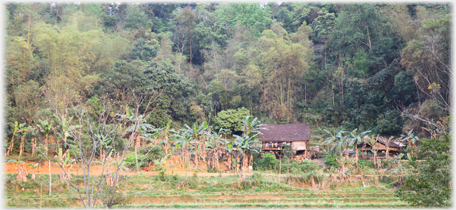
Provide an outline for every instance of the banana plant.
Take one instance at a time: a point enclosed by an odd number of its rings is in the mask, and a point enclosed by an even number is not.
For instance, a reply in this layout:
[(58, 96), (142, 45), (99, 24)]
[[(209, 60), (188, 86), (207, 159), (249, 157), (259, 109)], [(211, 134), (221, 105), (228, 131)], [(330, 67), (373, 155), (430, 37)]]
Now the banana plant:
[(65, 169), (66, 166), (69, 166), (70, 171), (73, 166), (70, 156), (70, 153), (63, 153), (63, 152), (62, 148), (58, 148), (58, 150), (57, 159), (54, 159), (53, 163), (54, 162), (59, 165), (62, 169), (62, 173), (61, 180), (66, 180), (71, 178), (71, 176)]
[(341, 130), (337, 133), (333, 134), (327, 130), (325, 129), (323, 130), (329, 134), (329, 137), (325, 138), (327, 139), (320, 144), (325, 145), (330, 145), (334, 143), (335, 143), (330, 149), (330, 151), (334, 151), (334, 149), (338, 147), (343, 142), (341, 142), (344, 136), (343, 135), (347, 132), (343, 130)]
[(17, 160), (11, 159), (9, 160), (7, 160), (6, 163), (16, 163), (15, 166), (15, 168), (17, 172), (17, 180), (22, 181), (26, 181), (27, 171), (25, 168), (25, 162), (21, 160)]
[(39, 163), (34, 163), (36, 164), (29, 164), (26, 166), (30, 166), (34, 169), (32, 169), (32, 175), (31, 177), (34, 181), (36, 177), (35, 178), (36, 170), (37, 166), (38, 168)]
[(359, 156), (358, 153), (358, 149), (357, 145), (363, 143), (364, 143), (363, 138), (368, 138), (368, 136), (366, 134), (370, 133), (372, 131), (368, 130), (360, 133), (355, 132), (358, 130), (356, 129), (353, 130), (353, 131), (349, 133), (349, 145), (350, 147), (354, 145), (356, 153), (356, 156), (354, 161), (357, 163), (358, 163)]
[(232, 163), (233, 165), (234, 147), (234, 142), (233, 140), (229, 141), (224, 139), (220, 139), (222, 140), (220, 141), (222, 146), (220, 147), (223, 149), (228, 153), (228, 160), (229, 170), (231, 170), (233, 166)]
[(411, 148), (411, 145), (413, 145), (416, 152), (416, 144), (420, 141), (419, 137), (413, 134), (413, 129), (409, 130), (411, 131), (406, 132), (406, 135), (404, 135), (402, 134), (400, 138), (403, 142), (407, 143), (408, 147), (406, 148)]
[(176, 138), (176, 140), (173, 145), (174, 145), (175, 150), (180, 150), (184, 159), (183, 162), (186, 163), (189, 161), (188, 154), (189, 146), (190, 146), (189, 144), (192, 139), (191, 136), (187, 135), (185, 135), (186, 133), (181, 134), (180, 132), (176, 132), (176, 134), (172, 135), (172, 136)]
[(95, 135), (99, 141), (100, 147), (100, 154), (99, 152), (100, 157), (105, 157), (106, 152), (108, 152), (112, 149), (111, 142), (112, 144), (112, 139), (107, 136), (106, 136), (102, 134), (97, 134), (99, 133), (95, 134)]
[(208, 133), (206, 131), (211, 127), (209, 127), (207, 122), (206, 121), (202, 123), (201, 124), (200, 126), (195, 122), (192, 127), (190, 127), (187, 125), (184, 126), (188, 129), (180, 129), (188, 135), (189, 135), (194, 139), (198, 141), (201, 140), (199, 139)]
[[(7, 153), (7, 155), (11, 155), (12, 153), (12, 151), (14, 147), (14, 138), (17, 133), (19, 126), (17, 121), (15, 121), (14, 125), (12, 138), (9, 145)], [(23, 124), (21, 124), (23, 127), (24, 122)]]
[[(345, 155), (347, 162), (349, 157), (348, 154), (349, 156), (348, 148), (349, 146), (350, 132), (346, 131), (343, 133), (345, 134), (339, 142), (339, 146), (342, 148), (343, 147), (345, 147)], [(355, 131), (357, 130), (356, 128)]]
[[(200, 124), (200, 126), (195, 122), (191, 128), (187, 125), (184, 126), (188, 129), (181, 129), (184, 135), (189, 136), (191, 137), (194, 145), (193, 148), (196, 150), (191, 153), (194, 154), (196, 167), (198, 166), (198, 162), (199, 156), (198, 158), (199, 153), (199, 149), (197, 148), (201, 148), (204, 150), (203, 153), (205, 153), (205, 148), (204, 149), (205, 141), (209, 135), (208, 130), (212, 127), (209, 127), (207, 122), (206, 121)], [(203, 145), (203, 147), (200, 147), (200, 145)]]
[(372, 135), (370, 141), (371, 147), (372, 145), (372, 149), (371, 151), (374, 155), (374, 166), (376, 167), (380, 167), (378, 166), (377, 155), (377, 150), (378, 149), (374, 148), (376, 144), (376, 139), (374, 135)]
[(386, 153), (386, 160), (389, 166), (389, 148), (390, 150), (389, 143), (392, 141), (393, 137), (392, 135), (386, 142), (386, 148), (387, 146)]
[(242, 129), (243, 133), (249, 136), (254, 135), (252, 134), (260, 132), (260, 130), (265, 129), (266, 124), (261, 124), (261, 122), (256, 119), (258, 118), (253, 118), (249, 116), (247, 116), (243, 121), (243, 125)]
[(135, 150), (135, 154), (136, 166), (138, 172), (139, 170), (139, 165), (137, 155), (139, 148), (141, 145), (141, 139), (140, 141), (141, 136), (148, 138), (152, 138), (152, 137), (157, 135), (158, 133), (156, 132), (152, 134), (148, 133), (149, 131), (154, 130), (153, 126), (149, 124), (145, 123), (142, 122), (146, 121), (142, 118), (142, 115), (138, 116), (140, 117), (133, 119), (138, 121), (132, 125), (125, 130), (132, 132), (136, 138), (136, 143), (134, 146)]
[(210, 167), (213, 168), (217, 168), (218, 166), (219, 160), (222, 154), (223, 149), (221, 148), (222, 142), (221, 142), (223, 138), (222, 139), (223, 134), (230, 131), (229, 129), (225, 129), (221, 128), (218, 132), (216, 131), (210, 131), (209, 137), (208, 140), (205, 145), (208, 152), (207, 158), (211, 158), (206, 162), (208, 162)]
[(21, 160), (17, 160), (12, 159), (5, 161), (5, 163), (9, 163), (10, 162), (18, 164), (21, 163), (21, 164), (25, 164), (25, 162)]
[(56, 151), (58, 154), (58, 148), (62, 148), (63, 145), (67, 143), (67, 139), (71, 136), (70, 131), (75, 130), (73, 129), (81, 127), (78, 125), (70, 125), (71, 122), (73, 118), (73, 116), (69, 117), (69, 119), (66, 119), (66, 117), (62, 115), (60, 118), (59, 116), (54, 114), (54, 116), (58, 121), (60, 125), (61, 129), (61, 134), (60, 134), (63, 139), (63, 143), (61, 145), (61, 140), (57, 140), (57, 146)]
[(165, 127), (159, 129), (160, 134), (162, 135), (163, 139), (159, 144), (164, 145), (163, 149), (164, 149), (166, 155), (170, 154), (169, 153), (169, 147), (171, 146), (169, 142), (169, 134), (175, 130), (171, 129), (170, 130), (170, 126), (172, 122), (172, 120), (169, 120)]
[(48, 154), (49, 147), (48, 146), (49, 139), (49, 135), (52, 131), (53, 125), (52, 127), (52, 123), (48, 123), (47, 121), (39, 120), (39, 124), (36, 126), (40, 128), (40, 132), (41, 132), (45, 133), (45, 137), (44, 141), (46, 152), (45, 154)]
[(33, 126), (29, 126), (29, 130), (30, 134), (32, 137), (31, 141), (32, 151), (32, 156), (36, 155), (35, 154), (35, 150), (37, 146), (36, 141), (36, 133), (37, 135), (36, 130), (38, 129), (31, 127)]
[(243, 162), (242, 162), (245, 167), (245, 162), (246, 157), (249, 157), (247, 164), (247, 167), (250, 166), (250, 162), (252, 161), (253, 157), (253, 153), (259, 153), (259, 151), (261, 147), (259, 146), (260, 142), (257, 140), (259, 133), (257, 133), (252, 136), (247, 135), (243, 135), (242, 137), (237, 135), (233, 135), (236, 139), (235, 143), (236, 147), (242, 156)]
[(152, 134), (149, 132), (154, 131), (156, 131), (152, 125), (144, 122), (146, 122), (144, 115), (140, 115), (136, 114), (127, 107), (126, 108), (126, 112), (124, 115), (118, 114), (115, 115), (120, 118), (120, 121), (126, 126), (128, 123), (128, 127), (124, 130), (131, 133), (129, 140), (129, 146), (134, 142), (136, 166), (138, 172), (139, 171), (139, 167), (137, 155), (138, 150), (141, 145), (141, 136), (148, 138), (158, 135), (158, 133), (156, 132)]
[(30, 126), (26, 127), (25, 124), (26, 123), (21, 123), (23, 124), (20, 124), (18, 128), (20, 129), (16, 132), (21, 135), (21, 141), (19, 154), (21, 157), (24, 151), (24, 145), (25, 139), (27, 135), (32, 129), (32, 127)]

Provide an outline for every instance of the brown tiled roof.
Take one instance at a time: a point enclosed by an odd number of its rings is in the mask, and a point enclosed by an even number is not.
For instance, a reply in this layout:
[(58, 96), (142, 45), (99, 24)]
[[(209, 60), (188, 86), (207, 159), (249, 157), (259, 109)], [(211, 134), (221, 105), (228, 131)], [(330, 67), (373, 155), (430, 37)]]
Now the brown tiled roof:
[(297, 141), (310, 140), (310, 128), (309, 124), (270, 124), (265, 126), (265, 129), (259, 131), (262, 133), (259, 136), (259, 140), (262, 141), (280, 142), (287, 141)]
[[(392, 148), (403, 148), (406, 146), (400, 142), (396, 142), (392, 140), (391, 142), (390, 140), (389, 147)], [(376, 141), (377, 142), (382, 144), (386, 146), (386, 143), (388, 139), (385, 137), (375, 137)], [(368, 139), (363, 139), (363, 141), (370, 145), (370, 140)]]
[[(404, 145), (403, 145), (399, 142), (394, 142), (393, 140), (389, 142), (389, 147), (398, 148), (402, 148), (406, 146)], [(380, 138), (376, 138), (377, 142), (382, 143), (380, 144), (386, 145), (386, 144), (388, 140), (386, 137), (378, 137)]]

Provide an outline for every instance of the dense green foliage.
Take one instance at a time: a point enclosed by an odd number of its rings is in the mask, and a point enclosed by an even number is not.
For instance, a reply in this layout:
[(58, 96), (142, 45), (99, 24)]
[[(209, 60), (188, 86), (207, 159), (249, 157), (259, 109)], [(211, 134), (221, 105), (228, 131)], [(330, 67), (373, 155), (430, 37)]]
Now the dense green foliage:
[(325, 155), (325, 159), (324, 163), (328, 168), (335, 167), (333, 168), (337, 168), (341, 165), (337, 162), (336, 158), (339, 158), (335, 155), (333, 155), (327, 154), (329, 155)]
[[(73, 149), (72, 157), (79, 155), (99, 158), (120, 155), (120, 149), (128, 149), (124, 162), (129, 166), (141, 165), (173, 154), (182, 155), (184, 164), (197, 166), (200, 159), (212, 160), (208, 168), (213, 170), (222, 159), (228, 161), (230, 171), (253, 164), (255, 169), (294, 174), (311, 174), (320, 167), (313, 161), (290, 161), (295, 151), (289, 150), (281, 161), (271, 154), (258, 155), (259, 121), (269, 124), (310, 123), (312, 132), (331, 131), (327, 147), (351, 148), (362, 141), (361, 131), (369, 131), (372, 136), (398, 136), (405, 131), (409, 136), (403, 142), (415, 148), (419, 139), (423, 139), (418, 154), (411, 162), (414, 174), (406, 180), (398, 195), (416, 206), (449, 206), (450, 174), (449, 138), (431, 138), (431, 130), (442, 125), (437, 121), (453, 112), (450, 103), (451, 70), (450, 59), (452, 14), (448, 3), (355, 4), (282, 2), (260, 3), (96, 3), (51, 2), (47, 3), (6, 3), (5, 63), (6, 87), (5, 102), (5, 144), (7, 155), (42, 152), (53, 157), (61, 145), (63, 150)], [(267, 184), (259, 181), (258, 174), (239, 183), (237, 190)], [(324, 162), (329, 168), (349, 167), (332, 155), (327, 155)], [(360, 160), (356, 166), (371, 167), (373, 163)], [(166, 181), (165, 171), (161, 171), (159, 180)], [(331, 132), (353, 131), (338, 135)], [(272, 190), (279, 185), (266, 185)], [(152, 143), (159, 146), (140, 147)]]
[[(69, 110), (76, 106), (88, 106), (92, 115), (100, 112), (101, 100), (111, 100), (113, 113), (125, 114), (129, 106), (139, 112), (152, 111), (145, 121), (156, 127), (162, 127), (171, 120), (173, 129), (183, 125), (206, 121), (218, 128), (230, 129), (232, 133), (241, 133), (240, 122), (248, 115), (258, 117), (263, 123), (308, 123), (312, 125), (334, 128), (369, 130), (375, 135), (396, 135), (414, 129), (420, 136), (429, 137), (423, 126), (451, 113), (449, 104), (450, 86), (450, 35), (451, 16), (448, 4), (413, 4), (249, 3), (236, 4), (214, 3), (101, 3), (7, 3), (6, 8), (6, 139), (14, 137), (14, 121), (34, 126), (40, 119), (56, 124), (55, 115), (68, 119), (76, 114)], [(141, 96), (159, 94), (149, 107)]]
[(233, 133), (239, 133), (243, 131), (242, 128), (244, 124), (243, 123), (244, 119), (248, 116), (250, 116), (249, 110), (243, 107), (236, 110), (232, 109), (225, 110), (218, 113), (214, 120), (214, 127), (217, 131), (221, 128), (228, 129)]
[(450, 184), (452, 179), (451, 156), (451, 137), (447, 134), (440, 138), (423, 139), (421, 142), (420, 149), (417, 153), (417, 155), (412, 157), (410, 164), (413, 168), (413, 174), (410, 176), (405, 178), (404, 183), (395, 194), (401, 198), (412, 206), (421, 207), (447, 207), (451, 206), (451, 194), (452, 189)]
[(300, 162), (298, 161), (293, 161), (287, 158), (283, 158), (282, 163), (274, 156), (276, 155), (269, 153), (264, 153), (261, 158), (259, 158), (255, 161), (253, 166), (254, 170), (265, 171), (273, 171), (279, 173), (279, 172), (283, 174), (287, 173), (296, 174), (301, 174), (305, 173), (305, 174), (314, 172), (319, 169), (318, 163), (308, 160)]

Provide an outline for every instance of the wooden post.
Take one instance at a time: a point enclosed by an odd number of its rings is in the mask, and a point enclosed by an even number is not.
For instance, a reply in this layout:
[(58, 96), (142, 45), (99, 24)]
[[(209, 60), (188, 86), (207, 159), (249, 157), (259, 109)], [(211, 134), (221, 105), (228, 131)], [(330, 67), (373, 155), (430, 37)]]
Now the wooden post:
[(49, 196), (51, 196), (51, 183), (52, 185), (51, 181), (51, 177), (52, 179), (51, 174), (51, 164), (49, 159)]
[[(43, 186), (41, 178), (40, 179), (40, 186), (41, 184), (40, 193), (40, 208), (41, 210), (42, 202), (42, 186)], [(40, 171), (40, 164), (39, 166), (39, 173)], [(40, 175), (39, 176), (40, 178)]]
[(279, 171), (279, 178), (278, 179), (280, 184), (280, 182), (281, 168), (281, 159), (279, 155), (280, 160)]

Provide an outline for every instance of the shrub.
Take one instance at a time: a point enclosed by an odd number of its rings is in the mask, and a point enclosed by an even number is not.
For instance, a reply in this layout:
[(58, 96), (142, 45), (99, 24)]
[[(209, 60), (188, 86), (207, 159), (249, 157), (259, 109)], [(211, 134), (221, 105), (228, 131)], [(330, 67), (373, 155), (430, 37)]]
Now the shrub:
[(297, 161), (293, 161), (287, 158), (283, 158), (282, 160), (282, 164), (280, 167), (280, 160), (276, 159), (275, 155), (270, 153), (265, 153), (267, 154), (263, 154), (263, 159), (257, 160), (259, 161), (254, 162), (254, 169), (257, 170), (270, 170), (274, 171), (278, 173), (280, 168), (281, 173), (285, 173), (289, 172), (295, 174), (304, 173), (308, 173), (317, 170), (319, 168), (317, 163), (309, 160), (306, 160), (301, 162)]
[[(143, 155), (144, 156), (143, 160), (145, 164), (146, 163), (163, 158), (166, 155), (164, 151), (162, 146), (156, 145), (147, 145), (149, 146), (141, 147), (139, 150), (139, 154)], [(138, 161), (139, 163), (139, 160)]]
[(129, 204), (131, 201), (131, 196), (130, 196), (124, 192), (122, 192), (118, 190), (113, 189), (111, 186), (107, 185), (103, 186), (101, 188), (100, 196), (104, 205), (105, 205), (109, 208), (111, 208), (116, 205)]
[[(136, 167), (136, 158), (134, 153), (130, 153), (125, 156), (125, 160), (124, 161), (126, 166), (132, 168), (132, 167)], [(140, 154), (137, 155), (138, 161), (138, 163), (140, 167), (145, 166), (147, 162), (143, 161), (144, 159), (144, 155)]]
[(278, 168), (278, 166), (280, 161), (276, 159), (275, 155), (271, 153), (264, 153), (266, 154), (262, 154), (263, 159), (259, 159), (255, 162), (254, 162), (253, 166), (255, 170), (275, 170), (277, 165)]
[(229, 109), (219, 112), (214, 120), (214, 127), (215, 131), (221, 129), (219, 128), (230, 129), (232, 133), (234, 133), (238, 134), (242, 133), (243, 120), (248, 116), (249, 116), (250, 112), (249, 110), (243, 107), (242, 108), (234, 109)]
[(358, 160), (358, 165), (363, 168), (363, 167), (367, 167), (374, 168), (374, 163), (373, 161), (363, 160)]
[(283, 161), (286, 162), (282, 164), (281, 171), (283, 173), (290, 172), (294, 174), (307, 173), (318, 170), (318, 168), (319, 168), (317, 163), (309, 160), (305, 160), (301, 162), (295, 161)]
[(338, 157), (335, 155), (324, 155), (325, 159), (324, 164), (329, 168), (333, 167), (336, 168), (340, 167), (340, 166), (336, 159)]

